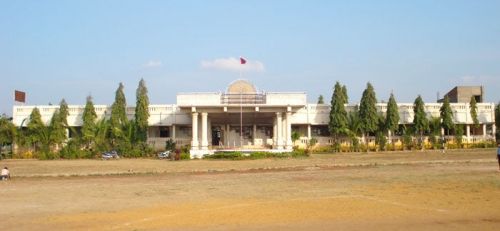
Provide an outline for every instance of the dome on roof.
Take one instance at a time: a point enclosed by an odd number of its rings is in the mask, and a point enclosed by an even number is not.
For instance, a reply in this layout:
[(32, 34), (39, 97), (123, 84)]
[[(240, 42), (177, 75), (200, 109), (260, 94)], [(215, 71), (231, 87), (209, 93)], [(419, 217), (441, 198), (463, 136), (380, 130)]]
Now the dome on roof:
[(240, 79), (232, 82), (228, 87), (226, 93), (233, 94), (248, 93), (253, 94), (257, 93), (256, 87), (253, 84), (246, 80)]

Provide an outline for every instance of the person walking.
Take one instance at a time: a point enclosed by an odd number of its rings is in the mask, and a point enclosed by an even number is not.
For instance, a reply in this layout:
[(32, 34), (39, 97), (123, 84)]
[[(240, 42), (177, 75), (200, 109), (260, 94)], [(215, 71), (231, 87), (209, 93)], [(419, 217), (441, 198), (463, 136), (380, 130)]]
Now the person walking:
[(1, 180), (5, 180), (10, 179), (10, 172), (7, 167), (5, 167), (1, 170), (0, 179)]

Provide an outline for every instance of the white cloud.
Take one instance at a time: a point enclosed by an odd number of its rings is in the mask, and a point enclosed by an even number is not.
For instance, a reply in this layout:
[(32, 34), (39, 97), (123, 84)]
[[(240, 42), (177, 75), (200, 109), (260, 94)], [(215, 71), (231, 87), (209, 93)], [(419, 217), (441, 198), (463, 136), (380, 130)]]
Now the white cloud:
[(265, 68), (263, 63), (257, 60), (249, 60), (248, 58), (246, 64), (241, 64), (239, 58), (229, 57), (231, 58), (220, 58), (212, 60), (202, 60), (201, 63), (201, 67), (204, 69), (227, 70), (225, 71), (249, 71), (262, 72), (266, 69)]
[(151, 60), (141, 66), (144, 68), (154, 68), (162, 66), (162, 62), (158, 60)]

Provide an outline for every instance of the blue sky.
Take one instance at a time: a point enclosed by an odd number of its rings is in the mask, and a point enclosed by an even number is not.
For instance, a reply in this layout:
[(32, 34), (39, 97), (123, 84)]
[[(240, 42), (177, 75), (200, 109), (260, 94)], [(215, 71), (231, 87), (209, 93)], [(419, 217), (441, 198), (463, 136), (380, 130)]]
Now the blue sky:
[(242, 72), (243, 77), (253, 82), (259, 89), (267, 91), (304, 91), (308, 93), (308, 101), (314, 102), (321, 93), (329, 101), (336, 80), (346, 85), (351, 102), (358, 102), (368, 80), (374, 85), (379, 101), (386, 100), (392, 90), (399, 102), (412, 102), (420, 93), (426, 102), (435, 102), (437, 92), (443, 94), (456, 85), (485, 85), (487, 102), (499, 102), (500, 96), (500, 1), (289, 1), (88, 1), (0, 1), (0, 113), (12, 114), (14, 89), (27, 91), (27, 104), (33, 105), (50, 103), (57, 104), (63, 97), (71, 104), (83, 104), (87, 95), (92, 94), (95, 104), (111, 104), (119, 82), (124, 82), (128, 105), (135, 105), (135, 91), (140, 77), (146, 80), (151, 104), (173, 104), (177, 92), (210, 91), (223, 91), (231, 81), (239, 78), (237, 58), (244, 55), (249, 61)]

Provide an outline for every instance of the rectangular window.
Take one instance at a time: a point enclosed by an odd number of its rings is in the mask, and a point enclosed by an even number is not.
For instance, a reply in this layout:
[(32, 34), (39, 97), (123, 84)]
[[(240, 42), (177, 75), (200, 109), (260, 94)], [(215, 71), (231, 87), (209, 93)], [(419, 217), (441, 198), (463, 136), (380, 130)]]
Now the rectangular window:
[(161, 139), (162, 138), (166, 138), (170, 137), (170, 131), (169, 127), (161, 126), (163, 127), (159, 127), (159, 131)]

